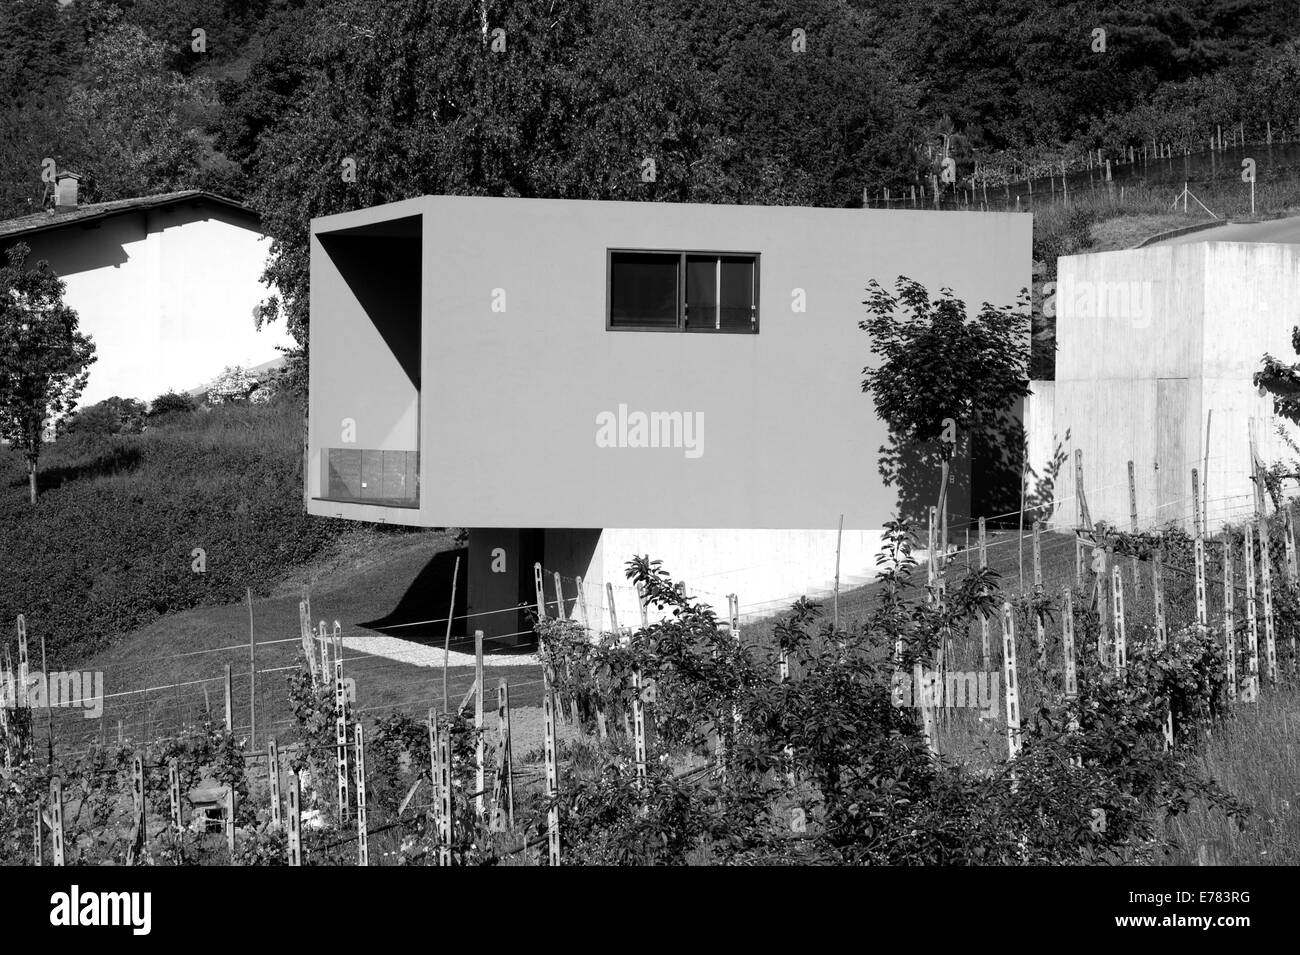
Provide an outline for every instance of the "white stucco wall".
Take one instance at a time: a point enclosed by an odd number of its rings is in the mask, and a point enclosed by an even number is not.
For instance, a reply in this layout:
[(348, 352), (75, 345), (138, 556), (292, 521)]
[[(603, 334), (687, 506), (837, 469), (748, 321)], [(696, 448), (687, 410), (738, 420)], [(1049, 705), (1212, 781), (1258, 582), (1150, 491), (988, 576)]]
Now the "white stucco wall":
[(253, 307), (273, 292), (259, 282), (269, 247), (251, 217), (212, 206), (183, 204), (134, 213), (21, 238), (33, 249), (28, 264), (45, 258), (66, 283), (65, 301), (79, 313), (81, 330), (94, 339), (98, 354), (79, 404), (83, 407), (114, 395), (149, 400), (168, 390), (188, 390), (206, 383), (228, 365), (252, 366), (280, 357), (275, 346), (293, 344), (281, 323), (257, 332), (252, 315)]

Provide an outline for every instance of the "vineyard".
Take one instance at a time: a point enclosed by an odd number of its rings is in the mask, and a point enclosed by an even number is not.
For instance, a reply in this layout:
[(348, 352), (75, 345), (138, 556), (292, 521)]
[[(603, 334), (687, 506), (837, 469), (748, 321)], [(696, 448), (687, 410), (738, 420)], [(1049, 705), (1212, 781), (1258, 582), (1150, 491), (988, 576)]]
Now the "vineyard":
[[(1205, 771), (1206, 745), (1264, 706), (1285, 705), (1295, 680), (1298, 586), (1290, 503), (1260, 493), (1252, 516), (1210, 539), (1202, 533), (1198, 501), (1191, 535), (1172, 526), (1141, 532), (1092, 523), (1081, 495), (1074, 533), (1048, 532), (1041, 524), (988, 541), (983, 522), (969, 524), (966, 547), (946, 547), (947, 527), (933, 512), (925, 546), (903, 522), (889, 524), (876, 582), (831, 606), (802, 598), (786, 613), (742, 623), (734, 595), (721, 616), (645, 556), (630, 560), (626, 575), (643, 599), (619, 615), (612, 586), (589, 607), (583, 583), (536, 570), (539, 679), (488, 680), (480, 635), (470, 684), (449, 686), (426, 712), (358, 706), (368, 687), (346, 664), (338, 628), (311, 627), (309, 599), (301, 602), (299, 634), (275, 642), (294, 655), (292, 664), (253, 672), (292, 716), (262, 726), (236, 722), (228, 664), (224, 696), (163, 734), (73, 739), (29, 693), (34, 654), (19, 617), (16, 675), (3, 715), (5, 759), (0, 857), (10, 864), (769, 864), (773, 863), (988, 864), (1146, 863), (1160, 861), (1163, 831), (1193, 810), (1213, 815), (1228, 834), (1245, 833), (1252, 809)], [(523, 742), (518, 698), (540, 692), (542, 717), (535, 749)], [(1197, 860), (1208, 864), (1233, 847), (1202, 845)]]

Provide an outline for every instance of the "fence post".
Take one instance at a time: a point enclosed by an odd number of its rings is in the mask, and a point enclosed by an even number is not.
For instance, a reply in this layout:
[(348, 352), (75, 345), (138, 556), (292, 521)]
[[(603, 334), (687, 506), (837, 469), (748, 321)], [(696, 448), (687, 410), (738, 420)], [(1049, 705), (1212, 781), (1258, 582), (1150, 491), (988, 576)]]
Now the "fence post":
[(65, 865), (64, 848), (63, 791), (61, 778), (57, 775), (52, 778), (51, 783), (50, 799), (51, 833), (53, 857), (53, 863), (56, 867)]
[(225, 711), (225, 729), (227, 733), (233, 733), (232, 689), (231, 676), (231, 664), (226, 664), (224, 668), (224, 689)]
[(440, 866), (448, 866), (452, 865), (453, 815), (452, 786), (452, 753), (451, 726), (448, 724), (437, 727), (437, 767), (439, 783), (437, 790), (439, 809), (439, 848), (438, 857)]
[(365, 772), (365, 760), (362, 722), (358, 719), (354, 725), (355, 747), (355, 763), (357, 803), (358, 866), (368, 866), (367, 796)]
[(34, 814), (34, 826), (33, 830), (34, 836), (33, 850), (35, 866), (43, 866), (43, 847), (42, 814), (38, 804)]
[(301, 784), (297, 772), (291, 771), (289, 782), (288, 801), (288, 865), (293, 866), (301, 866)]
[(1010, 601), (1003, 603), (1002, 623), (1003, 627), (1003, 661), (1006, 702), (1007, 736), (1009, 759), (1015, 760), (1021, 748), (1019, 693), (1016, 666), (1014, 620)]

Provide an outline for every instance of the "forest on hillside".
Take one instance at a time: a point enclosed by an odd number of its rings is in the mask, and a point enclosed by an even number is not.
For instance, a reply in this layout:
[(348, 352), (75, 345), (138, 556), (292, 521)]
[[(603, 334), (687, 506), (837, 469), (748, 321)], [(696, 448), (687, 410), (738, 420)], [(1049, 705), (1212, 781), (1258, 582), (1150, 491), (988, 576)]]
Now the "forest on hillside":
[[(262, 315), (306, 339), (306, 226), (311, 217), (427, 193), (844, 206), (862, 205), (864, 191), (929, 183), (944, 154), (956, 158), (958, 171), (1142, 144), (1203, 145), (1216, 128), (1244, 120), (1295, 130), (1300, 119), (1300, 20), (1274, 0), (1128, 0), (1124, 3), (1011, 0), (484, 0), (10, 0), (0, 7), (0, 218), (39, 212), (49, 193), (40, 171), (46, 158), (82, 175), (82, 201), (92, 202), (197, 187), (243, 200), (258, 210), (274, 242), (266, 274), (283, 297), (268, 299)], [(339, 175), (344, 158), (355, 161), (354, 182)], [(655, 162), (654, 182), (642, 181), (646, 158)], [(1105, 29), (1105, 51), (1096, 49), (1096, 29)]]

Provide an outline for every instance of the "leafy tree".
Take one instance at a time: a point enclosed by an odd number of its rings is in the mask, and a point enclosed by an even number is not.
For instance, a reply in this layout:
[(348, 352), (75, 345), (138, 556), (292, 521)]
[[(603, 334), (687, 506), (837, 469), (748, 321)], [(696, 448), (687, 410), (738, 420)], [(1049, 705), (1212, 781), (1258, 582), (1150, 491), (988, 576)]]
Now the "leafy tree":
[(87, 201), (97, 201), (198, 187), (209, 174), (205, 170), (216, 161), (206, 157), (208, 146), (197, 127), (205, 111), (204, 100), (211, 95), (202, 81), (187, 78), (166, 67), (166, 45), (150, 40), (139, 27), (116, 22), (92, 36), (80, 85), (70, 94), (67, 104), (68, 127), (62, 159), (86, 177)]
[(889, 428), (890, 444), (882, 448), (879, 469), (886, 485), (899, 485), (904, 516), (919, 516), (935, 499), (934, 490), (941, 463), (975, 452), (971, 470), (985, 482), (986, 505), (993, 506), (1009, 477), (1018, 482), (1024, 433), (1011, 416), (1015, 403), (1029, 393), (1028, 375), (1030, 322), (1027, 291), (1022, 291), (1018, 307), (996, 307), (987, 303), (968, 321), (966, 305), (945, 288), (933, 301), (923, 285), (901, 276), (892, 295), (874, 280), (867, 285), (867, 319), (858, 324), (869, 333), (879, 365), (864, 367), (862, 389), (872, 396), (877, 412)]
[[(318, 0), (281, 22), (300, 24), (298, 34), (275, 38), (251, 69), (252, 85), (233, 101), (222, 142), (241, 156), (257, 141), (245, 167), (256, 187), (252, 200), (274, 242), (265, 278), (280, 290), (263, 311), (267, 321), (282, 318), (300, 344), (307, 336), (308, 225), (311, 217), (427, 194), (444, 194), (664, 201), (796, 203), (843, 206), (858, 204), (865, 179), (882, 176), (906, 155), (908, 95), (897, 88), (881, 55), (870, 50), (865, 21), (846, 7), (826, 0), (800, 5), (782, 0), (746, 0), (738, 12), (730, 5), (640, 0), (585, 0), (553, 6), (507, 0), (487, 6), (487, 35), (477, 5), (440, 0)], [(791, 51), (791, 23), (809, 24), (809, 53)], [(339, 170), (343, 156), (357, 161), (357, 182), (344, 182)], [(491, 30), (505, 29), (505, 51), (493, 52)], [(642, 164), (648, 157), (655, 162), (655, 181), (642, 182)]]
[(8, 265), (0, 270), (0, 433), (26, 454), (31, 504), (37, 503), (36, 470), (48, 419), (71, 412), (88, 379), (88, 366), (94, 359), (94, 343), (78, 331), (78, 315), (62, 301), (65, 285), (43, 259), (28, 269), (25, 262), (31, 248), (19, 242), (7, 251)]
[[(1252, 381), (1257, 388), (1272, 395), (1274, 410), (1279, 415), (1295, 424), (1300, 424), (1300, 363), (1286, 363), (1265, 352), (1261, 360), (1262, 368), (1254, 373)], [(1294, 326), (1291, 341), (1293, 350), (1300, 354), (1300, 326)]]

